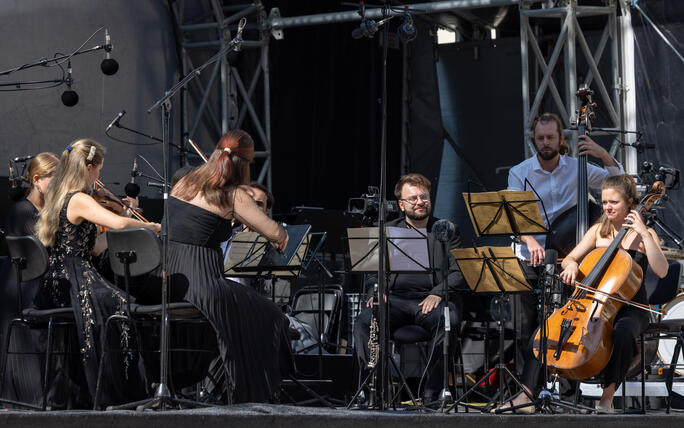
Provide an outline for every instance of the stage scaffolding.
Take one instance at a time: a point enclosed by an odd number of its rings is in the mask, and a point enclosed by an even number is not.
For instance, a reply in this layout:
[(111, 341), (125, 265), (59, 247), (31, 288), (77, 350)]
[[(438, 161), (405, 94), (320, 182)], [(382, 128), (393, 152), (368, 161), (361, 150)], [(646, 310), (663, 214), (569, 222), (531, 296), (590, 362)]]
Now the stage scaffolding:
[[(627, 143), (635, 141), (636, 135), (623, 132), (636, 129), (634, 87), (633, 40), (629, 8), (623, 0), (603, 0), (603, 6), (586, 6), (579, 0), (558, 0), (544, 3), (547, 7), (532, 9), (532, 2), (522, 1), (520, 5), (520, 35), (522, 70), (523, 122), (525, 131), (525, 154), (528, 158), (536, 153), (531, 137), (530, 128), (535, 117), (541, 113), (540, 109), (544, 97), (550, 93), (555, 107), (567, 128), (571, 128), (576, 119), (577, 99), (575, 94), (581, 82), (596, 90), (595, 98), (610, 122), (610, 126), (604, 126), (605, 132), (617, 134), (610, 148), (611, 154), (623, 162), (628, 173), (637, 173), (636, 149), (630, 147), (626, 149), (620, 145), (620, 141)], [(548, 57), (543, 54), (539, 42), (540, 37), (535, 30), (535, 22), (554, 20), (559, 21), (560, 29), (551, 53)], [(592, 53), (580, 24), (594, 17), (602, 17), (604, 25), (600, 39)], [(598, 69), (602, 59), (610, 62), (609, 68), (613, 84), (610, 88)], [(582, 57), (587, 65), (587, 70), (583, 70), (584, 81), (578, 82), (577, 55)], [(577, 131), (569, 131), (571, 152), (576, 153)], [(561, 78), (554, 78), (559, 67), (561, 55), (564, 55)], [(559, 82), (563, 90), (562, 95), (558, 88)]]
[[(577, 104), (574, 94), (577, 88), (577, 50), (589, 65), (583, 82), (597, 89), (597, 99), (610, 119), (610, 129), (617, 132), (636, 129), (634, 89), (633, 46), (629, 9), (623, 0), (604, 0), (604, 6), (583, 6), (581, 0), (452, 0), (410, 4), (414, 14), (429, 14), (487, 7), (518, 6), (520, 14), (523, 108), (524, 129), (529, 129), (531, 122), (539, 112), (545, 95), (550, 92), (555, 107), (569, 129), (568, 117), (574, 117)], [(183, 146), (189, 147), (187, 141), (196, 135), (200, 126), (204, 125), (209, 135), (215, 140), (228, 130), (243, 127), (248, 117), (255, 138), (258, 180), (271, 188), (272, 145), (270, 115), (269, 65), (268, 56), (270, 39), (283, 40), (286, 28), (356, 21), (361, 19), (356, 10), (292, 17), (281, 17), (278, 7), (267, 11), (260, 0), (240, 4), (227, 0), (210, 0), (199, 2), (187, 0), (169, 0), (174, 19), (183, 76), (232, 39), (236, 30), (238, 20), (245, 16), (248, 20), (242, 49), (259, 50), (259, 60), (252, 62), (250, 70), (242, 69), (242, 75), (225, 57), (209, 69), (210, 75), (194, 81), (181, 95), (181, 129)], [(551, 55), (547, 59), (541, 51), (535, 21), (557, 19), (561, 27)], [(591, 51), (580, 25), (586, 17), (601, 16), (605, 18), (605, 26), (597, 47)], [(407, 76), (407, 59), (403, 61), (402, 132), (402, 172), (405, 168), (409, 115)], [(619, 134), (609, 151), (624, 162), (628, 172), (636, 172), (637, 165), (635, 149), (622, 150), (617, 141), (634, 142), (634, 134)], [(598, 66), (602, 59), (611, 62), (613, 86), (608, 88)], [(526, 158), (532, 156), (536, 151), (527, 135), (524, 141)], [(560, 79), (553, 75), (562, 53), (564, 71)], [(381, 17), (381, 9), (368, 8), (366, 18), (376, 19)], [(571, 143), (576, 143), (576, 132), (570, 132)], [(181, 152), (181, 164), (186, 162), (185, 154)], [(256, 99), (255, 92), (260, 92), (262, 98)], [(621, 16), (617, 16), (618, 7), (623, 10)]]

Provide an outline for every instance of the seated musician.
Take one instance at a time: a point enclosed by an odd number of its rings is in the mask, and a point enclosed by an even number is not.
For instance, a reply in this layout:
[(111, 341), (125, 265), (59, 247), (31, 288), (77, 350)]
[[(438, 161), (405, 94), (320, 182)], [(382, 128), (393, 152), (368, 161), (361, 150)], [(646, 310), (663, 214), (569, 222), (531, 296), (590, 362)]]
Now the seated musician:
[[(577, 190), (578, 159), (567, 156), (569, 148), (563, 136), (563, 127), (561, 119), (553, 113), (544, 113), (533, 122), (532, 128), (534, 145), (537, 151), (537, 155), (527, 159), (510, 169), (508, 179), (508, 190), (531, 190), (529, 185), (538, 193), (549, 220), (548, 228), (563, 213), (577, 205), (578, 188)], [(587, 183), (590, 188), (598, 189), (605, 178), (613, 175), (624, 174), (624, 169), (610, 154), (587, 135), (579, 136), (578, 147), (578, 155), (589, 155), (603, 160), (604, 169), (589, 163), (587, 167)], [(523, 245), (517, 247), (516, 252), (521, 258), (530, 259), (532, 266), (538, 266), (543, 262), (546, 235), (525, 235), (520, 238)], [(525, 186), (526, 180), (530, 184)]]
[[(593, 249), (608, 247), (622, 228), (626, 226), (627, 232), (621, 243), (621, 248), (627, 251), (644, 272), (649, 266), (660, 279), (666, 276), (668, 269), (668, 263), (660, 247), (658, 237), (653, 229), (646, 227), (639, 213), (634, 210), (638, 203), (636, 185), (633, 178), (628, 175), (619, 175), (607, 178), (602, 185), (602, 196), (603, 214), (600, 220), (589, 229), (580, 242), (563, 260), (561, 278), (566, 283), (572, 285), (578, 277), (580, 261)], [(623, 381), (633, 358), (638, 354), (637, 338), (646, 327), (649, 321), (648, 312), (640, 308), (625, 304), (616, 315), (613, 325), (613, 349), (609, 362), (602, 371), (603, 383), (603, 392), (596, 409), (600, 412), (613, 413), (613, 397), (617, 388)], [(632, 302), (647, 304), (647, 294), (642, 282)], [(521, 404), (527, 401), (527, 395), (521, 394), (513, 404)]]
[[(549, 222), (546, 226), (550, 227), (559, 216), (577, 205), (577, 194), (578, 159), (567, 156), (569, 148), (563, 134), (563, 125), (561, 120), (556, 114), (544, 113), (534, 120), (532, 127), (533, 141), (537, 154), (513, 167), (508, 174), (508, 190), (530, 190), (530, 184), (541, 200)], [(528, 344), (539, 324), (536, 295), (529, 294), (520, 296), (519, 310), (521, 315), (520, 334), (520, 341), (522, 353), (520, 360), (524, 361), (522, 381), (527, 385), (536, 385), (540, 382), (539, 375), (539, 364), (529, 351)], [(578, 154), (591, 156), (601, 159), (604, 164), (603, 168), (591, 164), (587, 164), (587, 183), (590, 188), (600, 188), (602, 181), (609, 176), (623, 174), (623, 167), (604, 149), (586, 135), (578, 138)], [(533, 267), (538, 267), (543, 263), (545, 256), (546, 235), (525, 235), (520, 237), (521, 243), (515, 246), (516, 255), (522, 259), (528, 259)], [(575, 221), (575, 215), (570, 219)], [(576, 226), (573, 221), (572, 228)]]
[[(389, 325), (391, 332), (405, 325), (418, 325), (433, 333), (432, 346), (441, 347), (444, 327), (440, 328), (440, 316), (443, 311), (443, 296), (440, 271), (433, 274), (391, 274), (388, 281), (389, 301)], [(431, 268), (440, 268), (444, 255), (440, 243), (435, 241), (432, 232), (433, 226), (438, 219), (431, 216), (430, 181), (421, 174), (411, 173), (401, 177), (395, 187), (395, 195), (405, 216), (386, 225), (391, 226), (427, 230)], [(354, 329), (355, 349), (363, 368), (367, 367), (369, 355), (368, 345), (373, 301), (372, 295), (357, 320)], [(451, 297), (454, 291), (463, 285), (463, 277), (452, 256), (448, 255), (450, 263), (450, 273), (447, 280), (451, 292), (449, 301), (451, 332), (456, 335), (461, 313), (461, 302), (457, 296)], [(437, 348), (430, 363), (427, 383), (424, 394), (426, 401), (432, 401), (442, 389), (441, 351)], [(457, 228), (455, 236), (448, 244), (449, 249), (458, 248), (462, 242)]]

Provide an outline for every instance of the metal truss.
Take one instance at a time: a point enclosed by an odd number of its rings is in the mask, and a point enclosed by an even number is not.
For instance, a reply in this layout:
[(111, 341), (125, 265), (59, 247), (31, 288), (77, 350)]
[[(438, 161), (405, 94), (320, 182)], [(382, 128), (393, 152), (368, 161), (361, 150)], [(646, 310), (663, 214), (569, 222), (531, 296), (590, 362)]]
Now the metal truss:
[[(584, 78), (583, 83), (595, 89), (598, 95), (596, 99), (608, 118), (610, 125), (605, 130), (619, 133), (625, 130), (624, 93), (624, 58), (621, 54), (618, 26), (617, 9), (617, 0), (604, 0), (604, 6), (586, 6), (578, 4), (578, 0), (563, 0), (545, 2), (552, 7), (532, 9), (530, 1), (523, 0), (520, 5), (520, 23), (523, 105), (523, 124), (525, 131), (525, 154), (528, 158), (536, 153), (531, 137), (530, 128), (535, 118), (539, 113), (546, 96), (550, 94), (553, 104), (568, 129), (576, 120), (578, 79), (577, 60), (579, 53), (589, 68), (581, 74)], [(534, 26), (537, 20), (553, 20), (560, 20), (561, 27), (550, 55), (546, 57), (542, 51)], [(604, 17), (605, 24), (600, 39), (592, 52), (580, 25), (587, 18)], [(602, 59), (610, 62), (612, 87), (607, 87), (605, 79), (598, 70)], [(624, 159), (624, 152), (616, 138), (610, 149), (611, 155)], [(577, 132), (570, 130), (570, 148), (576, 154)], [(555, 78), (562, 54), (563, 64), (562, 79)], [(625, 141), (627, 135), (622, 132), (620, 140)], [(563, 92), (558, 91), (561, 84)]]
[[(266, 27), (264, 9), (260, 0), (246, 1), (240, 4), (226, 0), (169, 0), (169, 6), (173, 14), (182, 76), (202, 63), (231, 40), (237, 28), (237, 23), (243, 16), (248, 19), (242, 49), (259, 50), (259, 55), (253, 55), (251, 63), (240, 58), (241, 66), (231, 66), (232, 59), (237, 58), (235, 54), (229, 54), (207, 69), (207, 76), (203, 75), (192, 81), (188, 87), (181, 92), (181, 121), (182, 145), (187, 151), (181, 153), (181, 164), (185, 164), (188, 157), (196, 157), (187, 141), (193, 138), (200, 147), (208, 150), (227, 131), (238, 128), (249, 128), (255, 142), (255, 155), (258, 181), (271, 188), (271, 146), (268, 49), (269, 33), (261, 30)], [(258, 99), (256, 94), (261, 94), (262, 98)], [(256, 35), (258, 40), (250, 40)]]
[[(181, 70), (183, 76), (230, 41), (240, 18), (247, 17), (248, 21), (243, 49), (258, 50), (250, 64), (244, 62), (239, 68), (231, 65), (231, 55), (218, 62), (181, 92), (181, 129), (183, 147), (189, 147), (188, 140), (198, 138), (197, 143), (206, 150), (227, 130), (247, 127), (255, 138), (258, 180), (270, 188), (272, 179), (269, 68), (268, 55), (270, 38), (283, 39), (285, 28), (359, 21), (358, 12), (352, 11), (293, 17), (281, 17), (276, 7), (267, 14), (260, 0), (247, 1), (241, 5), (229, 0), (168, 0), (175, 21)], [(578, 6), (578, 0), (558, 0), (555, 7), (534, 10), (530, 6), (540, 0), (453, 0), (412, 4), (412, 8), (426, 14), (483, 7), (519, 5), (520, 15), (524, 118), (524, 126), (527, 130), (538, 113), (546, 94), (550, 94), (567, 128), (575, 114), (577, 81), (576, 58), (578, 48), (589, 66), (583, 82), (596, 88), (600, 98), (600, 103), (615, 130), (626, 129), (623, 117), (623, 84), (619, 51), (616, 0), (605, 0), (605, 6)], [(533, 22), (539, 19), (556, 19), (561, 21), (561, 30), (551, 56), (545, 59), (533, 29)], [(598, 45), (591, 51), (580, 26), (583, 17), (605, 16), (606, 24)], [(597, 66), (604, 56), (610, 56), (614, 87), (608, 88)], [(563, 94), (554, 80), (554, 70), (558, 66), (561, 53), (565, 55)], [(528, 157), (535, 153), (531, 142), (526, 137), (525, 152)], [(380, 10), (369, 8), (366, 13), (367, 18), (378, 18)], [(538, 86), (533, 88), (531, 82), (536, 82), (535, 75), (541, 71), (542, 76)], [(405, 122), (402, 143), (406, 147), (407, 135)], [(614, 143), (610, 154), (615, 154), (619, 146)], [(186, 164), (186, 153), (181, 153), (181, 163)], [(194, 157), (194, 152), (188, 151), (188, 157)], [(608, 47), (610, 55), (603, 55)], [(402, 110), (409, 109), (405, 102)], [(622, 141), (630, 139), (627, 134)], [(404, 121), (408, 115), (403, 112)]]

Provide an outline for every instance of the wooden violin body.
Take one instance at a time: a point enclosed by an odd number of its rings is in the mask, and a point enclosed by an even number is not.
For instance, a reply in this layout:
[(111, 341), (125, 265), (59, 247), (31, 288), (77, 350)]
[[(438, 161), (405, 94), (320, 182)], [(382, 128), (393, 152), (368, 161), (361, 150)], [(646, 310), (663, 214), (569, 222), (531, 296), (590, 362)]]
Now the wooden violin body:
[[(611, 261), (607, 266), (602, 277), (596, 286), (602, 293), (595, 293), (577, 290), (564, 306), (556, 310), (547, 321), (547, 365), (567, 379), (583, 380), (596, 375), (608, 364), (612, 351), (612, 321), (623, 304), (607, 295), (616, 295), (628, 300), (632, 299), (642, 284), (643, 273), (641, 267), (633, 261), (632, 257), (624, 250), (617, 250)], [(579, 283), (594, 270), (608, 248), (597, 248), (588, 254), (579, 266)], [(540, 346), (540, 330), (537, 330), (533, 344), (534, 353), (538, 357)]]

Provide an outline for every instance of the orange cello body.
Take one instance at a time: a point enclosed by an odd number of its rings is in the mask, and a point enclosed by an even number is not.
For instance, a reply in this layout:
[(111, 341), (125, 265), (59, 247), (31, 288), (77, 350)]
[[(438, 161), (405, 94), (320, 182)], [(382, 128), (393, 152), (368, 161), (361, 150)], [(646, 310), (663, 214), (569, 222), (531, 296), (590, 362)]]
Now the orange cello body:
[[(549, 369), (568, 379), (584, 380), (596, 375), (606, 366), (610, 359), (613, 347), (612, 340), (613, 329), (612, 324), (617, 313), (623, 305), (619, 300), (611, 299), (608, 295), (618, 296), (630, 301), (640, 288), (643, 276), (641, 268), (625, 250), (618, 249), (603, 271), (603, 276), (592, 286), (603, 293), (584, 291), (577, 289), (565, 305), (555, 310), (547, 321), (547, 362)], [(577, 281), (581, 283), (596, 267), (607, 248), (596, 248), (585, 257), (580, 265)], [(537, 330), (533, 343), (533, 349), (535, 356), (539, 357), (541, 333)]]

